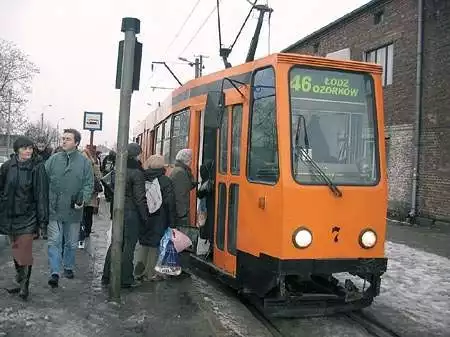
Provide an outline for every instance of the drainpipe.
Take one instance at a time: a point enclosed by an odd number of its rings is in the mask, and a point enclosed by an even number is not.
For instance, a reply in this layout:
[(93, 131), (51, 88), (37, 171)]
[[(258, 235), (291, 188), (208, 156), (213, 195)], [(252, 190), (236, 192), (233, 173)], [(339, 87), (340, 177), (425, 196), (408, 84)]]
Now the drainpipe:
[(415, 112), (415, 128), (414, 132), (415, 150), (413, 161), (413, 175), (412, 184), (411, 205), (411, 209), (407, 218), (410, 220), (414, 219), (417, 215), (417, 190), (419, 166), (420, 144), (421, 123), (422, 115), (422, 75), (423, 41), (423, 0), (418, 0), (418, 18), (417, 25), (418, 29), (417, 48), (416, 82), (416, 98), (415, 102), (416, 107)]

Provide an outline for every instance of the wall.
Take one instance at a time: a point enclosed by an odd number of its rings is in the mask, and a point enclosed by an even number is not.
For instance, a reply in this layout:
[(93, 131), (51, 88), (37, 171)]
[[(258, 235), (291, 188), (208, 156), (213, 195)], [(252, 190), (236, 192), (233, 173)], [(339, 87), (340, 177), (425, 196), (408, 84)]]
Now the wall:
[(450, 220), (450, 0), (425, 0), (424, 22), (423, 95), (423, 110), (419, 174), (418, 190), (419, 194), (419, 210), (422, 216)]

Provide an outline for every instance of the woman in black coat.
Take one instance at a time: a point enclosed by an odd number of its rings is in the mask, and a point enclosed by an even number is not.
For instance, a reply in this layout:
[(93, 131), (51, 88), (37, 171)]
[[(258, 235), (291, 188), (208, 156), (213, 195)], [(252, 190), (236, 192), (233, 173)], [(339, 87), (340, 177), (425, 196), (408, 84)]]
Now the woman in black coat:
[(39, 228), (46, 229), (49, 217), (48, 179), (42, 158), (33, 152), (33, 141), (26, 137), (20, 136), (13, 144), (15, 154), (11, 156), (10, 160), (3, 164), (0, 169), (0, 234), (9, 235), (12, 245), (12, 252), (16, 273), (15, 281), (19, 284), (7, 290), (11, 293), (18, 293), (21, 298), (27, 300), (29, 293), (29, 285), (33, 261), (32, 250), (33, 237)]
[(145, 174), (145, 181), (151, 182), (157, 179), (160, 187), (162, 203), (159, 209), (150, 214), (149, 222), (141, 230), (139, 234), (139, 246), (136, 253), (136, 259), (135, 276), (139, 279), (156, 279), (159, 277), (154, 273), (154, 269), (157, 259), (158, 249), (160, 241), (168, 227), (175, 225), (176, 208), (175, 207), (175, 193), (171, 179), (165, 175), (166, 171), (164, 167), (164, 157), (160, 155), (151, 155), (144, 165), (146, 169)]
[[(127, 288), (137, 285), (134, 278), (133, 272), (134, 268), (133, 263), (134, 257), (134, 253), (140, 229), (148, 223), (149, 219), (149, 213), (146, 200), (144, 171), (138, 158), (142, 151), (140, 145), (131, 142), (128, 146), (127, 173), (125, 194), (124, 217), (124, 224), (122, 253), (121, 286)], [(111, 247), (110, 245), (105, 261), (102, 279), (102, 283), (105, 285), (109, 284), (110, 278), (111, 252)]]
[(207, 215), (205, 224), (200, 229), (200, 238), (204, 239), (209, 241), (212, 249), (214, 241), (214, 216), (215, 212), (214, 207), (214, 180), (215, 174), (214, 165), (213, 161), (208, 160), (200, 168), (200, 175), (202, 182), (200, 186), (197, 191), (197, 198), (201, 199), (205, 198), (206, 202)]

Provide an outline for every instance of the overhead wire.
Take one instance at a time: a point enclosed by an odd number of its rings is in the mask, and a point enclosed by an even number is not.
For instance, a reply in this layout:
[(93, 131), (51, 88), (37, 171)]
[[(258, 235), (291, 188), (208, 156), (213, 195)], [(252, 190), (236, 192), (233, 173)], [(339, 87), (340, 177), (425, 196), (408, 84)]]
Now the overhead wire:
[(255, 0), (253, 3), (248, 0), (245, 0), (252, 6), (248, 14), (235, 39), (230, 48), (230, 49), (234, 49), (233, 48), (237, 41), (245, 26), (247, 22), (250, 17), (254, 7), (256, 4), (258, 0)]
[(217, 0), (216, 4), (218, 20), (218, 26), (219, 44), (219, 55), (222, 48), (221, 28), (220, 15), (219, 0)]
[(164, 57), (165, 57), (168, 51), (173, 44), (176, 40), (184, 28), (188, 21), (191, 17), (197, 7), (201, 1), (202, 0), (198, 0), (193, 7), (183, 23), (178, 31), (175, 35), (173, 39), (166, 49), (164, 53)]
[[(269, 12), (268, 23), (268, 54), (272, 53), (271, 52), (271, 19), (272, 11)], [(269, 4), (269, 0), (267, 0), (267, 7), (271, 8), (270, 7)]]
[[(212, 10), (205, 19), (197, 30), (189, 41), (186, 45), (181, 51), (179, 56), (180, 56), (184, 53), (194, 40), (197, 36), (198, 34), (204, 27), (210, 18), (214, 13), (217, 9), (217, 3)], [(218, 0), (218, 4), (219, 3), (223, 0)]]
[[(172, 40), (169, 44), (163, 54), (163, 59), (166, 57), (168, 52), (175, 42), (191, 17), (198, 6), (199, 4), (202, 0), (197, 0), (197, 1), (194, 5), (189, 13)], [(156, 72), (154, 71), (150, 77), (148, 81), (149, 83), (154, 77)], [(159, 84), (160, 80), (159, 82), (156, 84)]]

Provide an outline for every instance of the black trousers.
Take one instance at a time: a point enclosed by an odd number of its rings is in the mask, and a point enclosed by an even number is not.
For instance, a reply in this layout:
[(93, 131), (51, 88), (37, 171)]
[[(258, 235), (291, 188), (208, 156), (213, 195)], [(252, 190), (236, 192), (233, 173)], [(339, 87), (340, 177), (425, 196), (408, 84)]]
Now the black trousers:
[(85, 206), (83, 209), (83, 215), (81, 224), (80, 229), (80, 236), (79, 240), (82, 241), (90, 236), (92, 229), (93, 221), (94, 207), (90, 206)]

